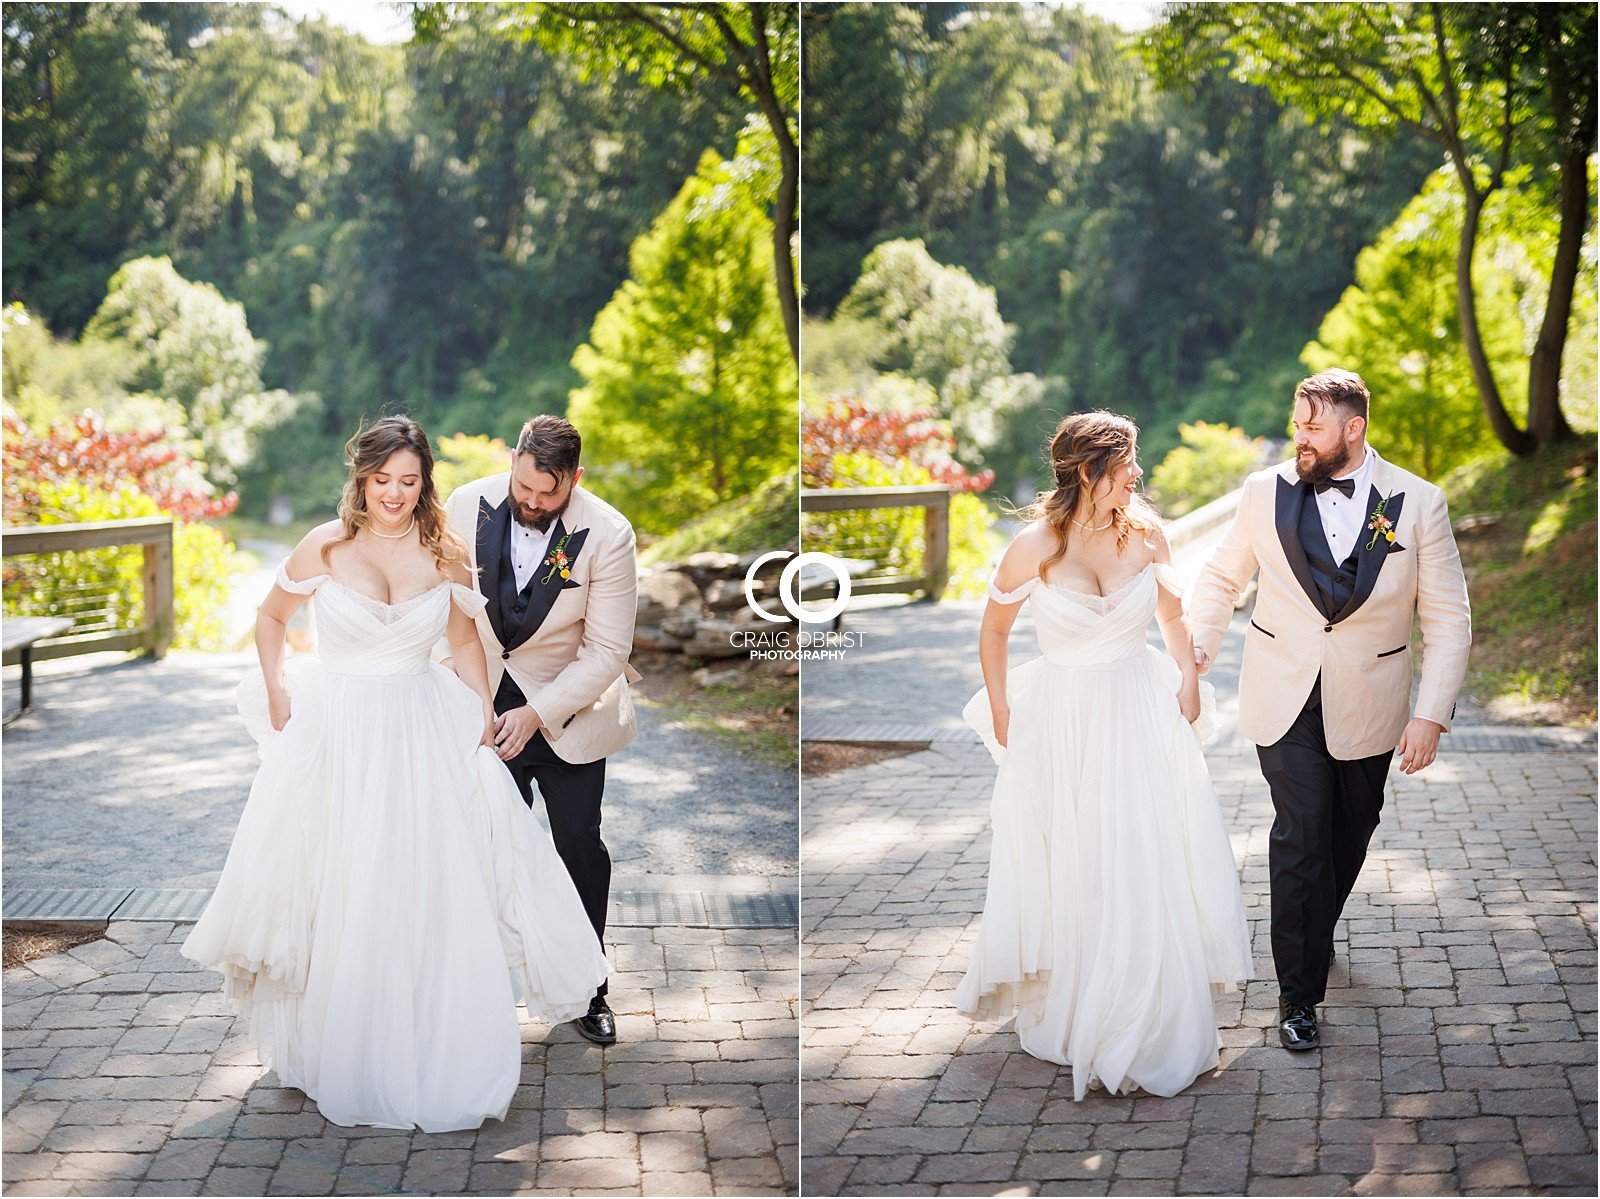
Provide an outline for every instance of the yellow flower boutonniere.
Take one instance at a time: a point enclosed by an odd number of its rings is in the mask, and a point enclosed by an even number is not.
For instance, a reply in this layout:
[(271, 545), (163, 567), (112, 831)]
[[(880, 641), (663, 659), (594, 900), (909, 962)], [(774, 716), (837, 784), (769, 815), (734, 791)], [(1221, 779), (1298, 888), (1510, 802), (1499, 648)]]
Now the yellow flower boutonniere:
[(549, 568), (541, 580), (541, 584), (548, 584), (558, 572), (563, 580), (570, 578), (570, 560), (565, 552), (572, 535), (570, 532), (564, 534), (544, 560), (544, 565)]
[(1395, 541), (1397, 536), (1392, 522), (1385, 514), (1393, 493), (1388, 496), (1383, 497), (1370, 515), (1366, 526), (1373, 534), (1364, 549), (1372, 550), (1380, 537), (1391, 543)]

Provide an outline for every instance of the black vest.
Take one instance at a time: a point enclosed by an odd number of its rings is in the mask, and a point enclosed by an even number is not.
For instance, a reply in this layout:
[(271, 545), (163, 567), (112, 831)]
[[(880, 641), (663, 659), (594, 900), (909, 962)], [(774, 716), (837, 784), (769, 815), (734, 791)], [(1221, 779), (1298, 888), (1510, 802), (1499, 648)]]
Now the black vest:
[[(514, 523), (508, 520), (501, 546), (497, 597), (507, 637), (513, 637), (525, 618), (539, 575), (537, 567), (532, 573), (526, 585), (520, 591), (515, 582), (516, 575), (511, 553), (511, 540), (514, 534)], [(504, 673), (493, 705), (497, 713), (525, 704), (526, 700), (509, 673)]]
[(1331, 619), (1349, 602), (1355, 590), (1359, 549), (1355, 546), (1342, 564), (1335, 563), (1322, 522), (1314, 490), (1307, 485), (1301, 508), (1298, 532), (1312, 576), (1318, 590), (1320, 605), (1325, 616)]

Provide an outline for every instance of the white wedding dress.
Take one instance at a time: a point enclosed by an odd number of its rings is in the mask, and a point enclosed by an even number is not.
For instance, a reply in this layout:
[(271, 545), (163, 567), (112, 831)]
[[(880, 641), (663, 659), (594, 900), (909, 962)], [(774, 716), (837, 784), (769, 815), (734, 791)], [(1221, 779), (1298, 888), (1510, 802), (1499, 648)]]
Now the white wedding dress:
[(546, 1021), (580, 1017), (608, 969), (598, 941), (546, 829), (524, 803), (495, 752), (480, 745), (483, 721), (480, 697), (429, 654), (447, 626), (451, 602), (474, 615), (486, 601), (472, 589), (446, 582), (396, 605), (385, 604), (322, 575), (295, 583), (279, 568), (279, 586), (313, 598), (319, 658), (295, 657), (284, 668), (292, 715), (280, 734), (271, 729), (262, 674), (255, 670), (239, 687), (239, 709), (261, 748), (262, 761), (215, 893), (183, 948), (184, 955), (223, 974), (225, 994), (253, 1023), (260, 1057), (286, 1085), (304, 1090), (332, 1123), (444, 1131), (469, 1129), (505, 1115), (521, 1074), (518, 1002)]
[(1071, 1067), (1075, 1099), (1097, 1084), (1111, 1091), (1175, 1095), (1220, 1060), (1213, 994), (1254, 976), (1237, 867), (1199, 745), (1215, 713), (1211, 687), (1202, 683), (1204, 714), (1194, 727), (1182, 716), (1176, 697), (1181, 675), (1171, 658), (1145, 642), (1161, 585), (1178, 590), (1172, 568), (1152, 564), (1104, 598), (1033, 579), (1010, 593), (989, 592), (1001, 604), (1031, 599), (1041, 656), (1008, 672), (1008, 746), (996, 742), (986, 691), (979, 691), (963, 714), (984, 738), (999, 765), (991, 806), (993, 837), (985, 909), (968, 971), (955, 994), (958, 1009), (978, 1019), (1005, 1019), (1015, 1008), (1021, 1047), (1035, 1057)]

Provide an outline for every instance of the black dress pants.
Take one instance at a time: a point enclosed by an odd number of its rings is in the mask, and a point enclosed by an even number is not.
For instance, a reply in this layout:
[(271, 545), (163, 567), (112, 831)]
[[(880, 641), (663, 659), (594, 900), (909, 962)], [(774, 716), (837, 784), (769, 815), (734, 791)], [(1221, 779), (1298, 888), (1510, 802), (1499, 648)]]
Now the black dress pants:
[(1281, 996), (1292, 1003), (1318, 1004), (1324, 999), (1335, 925), (1363, 864), (1370, 839), (1379, 822), (1387, 773), (1394, 751), (1355, 760), (1337, 760), (1329, 754), (1325, 737), (1319, 679), (1301, 712), (1282, 739), (1257, 750), (1262, 772), (1270, 788), (1275, 814), (1269, 842), (1271, 894), (1271, 942)]
[[(505, 763), (524, 801), (531, 807), (535, 783), (542, 797), (554, 845), (575, 886), (590, 921), (603, 946), (610, 891), (611, 859), (601, 836), (601, 807), (605, 778), (605, 760), (576, 764), (564, 761), (553, 750), (541, 729), (531, 737), (519, 754)], [(507, 674), (495, 698), (496, 715), (525, 704), (526, 700)], [(608, 988), (603, 981), (596, 994), (604, 997)]]

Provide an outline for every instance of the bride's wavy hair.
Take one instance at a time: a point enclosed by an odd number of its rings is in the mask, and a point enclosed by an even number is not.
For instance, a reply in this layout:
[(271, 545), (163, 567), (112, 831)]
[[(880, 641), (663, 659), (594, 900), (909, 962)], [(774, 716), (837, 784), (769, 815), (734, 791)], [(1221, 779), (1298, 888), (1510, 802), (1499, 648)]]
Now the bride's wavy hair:
[(438, 495), (434, 479), (434, 461), (429, 439), (418, 423), (406, 416), (385, 416), (368, 427), (363, 421), (344, 448), (349, 473), (338, 508), (338, 517), (343, 527), (341, 536), (326, 543), (320, 553), (326, 566), (333, 546), (353, 540), (359, 531), (369, 526), (370, 518), (365, 499), (365, 484), (396, 452), (413, 451), (421, 461), (421, 490), (414, 514), (421, 543), (432, 553), (441, 572), (447, 575), (454, 564), (467, 562), (466, 548), (448, 526), (444, 506)]
[[(1135, 461), (1138, 429), (1130, 419), (1109, 411), (1100, 410), (1070, 414), (1059, 422), (1049, 442), (1048, 459), (1054, 478), (1055, 489), (1041, 492), (1033, 504), (1020, 515), (1026, 520), (1043, 520), (1056, 533), (1057, 547), (1041, 561), (1038, 572), (1042, 579), (1049, 567), (1065, 556), (1073, 520), (1086, 521), (1092, 512), (1094, 492), (1121, 465)], [(1137, 530), (1147, 545), (1152, 544), (1152, 534), (1161, 526), (1158, 512), (1137, 492), (1126, 506), (1112, 509), (1118, 552), (1124, 551), (1131, 534)]]

